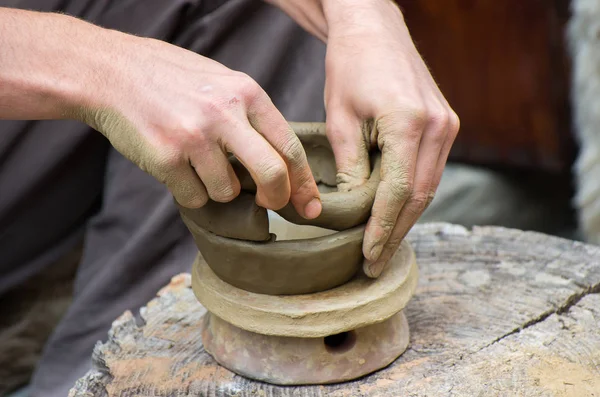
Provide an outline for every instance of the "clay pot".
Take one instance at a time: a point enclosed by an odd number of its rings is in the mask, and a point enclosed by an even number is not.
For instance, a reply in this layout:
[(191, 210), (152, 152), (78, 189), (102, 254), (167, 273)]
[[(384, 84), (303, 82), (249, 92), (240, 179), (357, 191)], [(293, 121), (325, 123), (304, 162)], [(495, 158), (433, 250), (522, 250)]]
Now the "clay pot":
[(291, 123), (305, 150), (314, 176), (322, 191), (330, 190), (321, 194), (323, 209), (321, 215), (313, 220), (306, 220), (299, 215), (290, 204), (276, 213), (295, 225), (310, 225), (339, 232), (313, 238), (279, 241), (269, 230), (269, 217), (266, 209), (256, 205), (254, 198), (256, 187), (246, 169), (233, 158), (232, 165), (242, 185), (242, 193), (230, 203), (219, 203), (211, 201), (200, 209), (190, 209), (179, 206), (181, 216), (192, 235), (203, 257), (217, 276), (227, 283), (250, 292), (273, 295), (291, 295), (313, 293), (333, 288), (350, 280), (363, 265), (362, 244), (365, 225), (370, 213), (379, 179), (380, 154), (372, 155), (372, 175), (366, 184), (347, 192), (335, 191), (335, 160), (325, 133), (325, 123)]

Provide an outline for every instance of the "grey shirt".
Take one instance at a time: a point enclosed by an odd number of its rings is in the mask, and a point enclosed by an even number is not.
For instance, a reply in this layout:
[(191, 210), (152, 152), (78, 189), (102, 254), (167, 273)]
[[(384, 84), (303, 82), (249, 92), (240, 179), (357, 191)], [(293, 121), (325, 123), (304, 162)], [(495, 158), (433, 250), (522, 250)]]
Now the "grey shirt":
[[(84, 248), (76, 278), (73, 302), (47, 343), (32, 381), (32, 397), (64, 397), (77, 378), (81, 377), (89, 368), (92, 349), (97, 340), (104, 340), (112, 321), (126, 310), (135, 311), (149, 300), (175, 274), (188, 270), (197, 251), (173, 204), (173, 199), (165, 187), (118, 154), (99, 133), (80, 123), (69, 121), (1, 121), (0, 127), (0, 296), (50, 265), (83, 241)], [(257, 0), (0, 0), (0, 5), (48, 11), (62, 11), (114, 29), (165, 40), (209, 57), (255, 78), (268, 93), (287, 119), (295, 121), (323, 121), (324, 45), (310, 36), (280, 11)]]

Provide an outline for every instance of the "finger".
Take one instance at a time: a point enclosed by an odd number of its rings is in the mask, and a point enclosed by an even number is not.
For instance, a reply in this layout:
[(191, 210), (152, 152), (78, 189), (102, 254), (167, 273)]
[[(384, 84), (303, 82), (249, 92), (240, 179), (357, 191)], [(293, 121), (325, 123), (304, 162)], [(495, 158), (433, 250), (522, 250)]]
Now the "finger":
[(363, 244), (363, 254), (366, 260), (373, 262), (379, 257), (396, 224), (401, 208), (412, 193), (416, 162), (424, 123), (420, 119), (416, 120), (402, 112), (380, 119), (377, 123), (380, 149), (382, 153), (381, 181), (377, 189), (371, 215), (366, 228)]
[(240, 183), (233, 169), (224, 152), (219, 146), (215, 144), (207, 149), (195, 152), (190, 157), (191, 163), (204, 185), (211, 200), (218, 202), (229, 202), (239, 195), (241, 188)]
[(440, 111), (437, 116), (432, 117), (425, 130), (419, 148), (415, 171), (414, 188), (412, 193), (402, 208), (392, 232), (379, 257), (366, 260), (363, 267), (365, 273), (370, 277), (378, 277), (398, 248), (400, 244), (410, 229), (417, 221), (432, 199), (435, 189), (433, 183), (437, 168), (439, 158), (448, 133), (446, 111)]
[(337, 187), (339, 191), (347, 191), (354, 187), (360, 186), (366, 182), (370, 175), (369, 149), (367, 141), (363, 133), (361, 120), (345, 108), (340, 106), (328, 107), (328, 113), (326, 122), (327, 134), (328, 139), (332, 147), (336, 163), (337, 173), (336, 177), (337, 181)]
[(164, 177), (159, 177), (159, 180), (163, 180), (165, 184), (178, 203), (182, 206), (188, 208), (199, 208), (205, 205), (208, 199), (208, 195), (205, 187), (193, 168), (189, 163), (179, 165)]
[[(433, 190), (436, 190), (440, 183), (452, 147), (455, 141), (459, 131), (460, 127), (460, 121), (457, 115), (451, 110), (449, 121), (448, 134), (444, 143), (442, 147), (439, 159), (436, 167), (436, 171), (433, 179), (432, 186)], [(432, 201), (433, 197), (429, 200)]]
[(286, 164), (279, 154), (263, 136), (253, 129), (248, 122), (240, 121), (237, 125), (229, 126), (223, 132), (225, 150), (233, 153), (249, 172), (257, 187), (256, 201), (258, 205), (271, 210), (279, 210), (287, 204), (290, 198), (290, 184)]
[(300, 215), (308, 219), (313, 219), (319, 216), (322, 208), (318, 189), (312, 173), (309, 166), (305, 151), (300, 141), (290, 126), (265, 93), (249, 103), (248, 115), (250, 124), (257, 131), (268, 141), (281, 157), (285, 163), (289, 178), (290, 189), (289, 200)]

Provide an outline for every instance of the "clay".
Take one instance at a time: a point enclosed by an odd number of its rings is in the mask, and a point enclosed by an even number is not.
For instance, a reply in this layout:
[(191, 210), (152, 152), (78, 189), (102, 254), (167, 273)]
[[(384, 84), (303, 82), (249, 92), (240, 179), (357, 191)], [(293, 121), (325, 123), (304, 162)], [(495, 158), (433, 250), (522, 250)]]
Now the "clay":
[[(311, 122), (304, 123), (298, 122), (290, 122), (289, 124), (298, 137), (304, 148), (310, 168), (316, 183), (330, 187), (336, 187), (336, 177), (337, 171), (332, 149), (325, 134), (325, 123)], [(256, 186), (248, 171), (233, 155), (229, 159), (236, 174), (240, 180), (242, 189), (251, 192), (256, 192)]]
[[(290, 203), (277, 212), (288, 221), (303, 225), (311, 225), (334, 230), (346, 230), (365, 223), (369, 217), (377, 186), (380, 180), (380, 155), (377, 153), (372, 156), (372, 173), (367, 183), (350, 191), (322, 193), (321, 197), (323, 210), (320, 216), (312, 220), (308, 220), (300, 216)], [(209, 201), (204, 207), (196, 209), (184, 209), (184, 217), (191, 223), (224, 237), (230, 237), (254, 241), (264, 241), (268, 230), (263, 221), (267, 214), (261, 212), (246, 200), (235, 200), (224, 204)], [(316, 181), (328, 187), (335, 183), (335, 160), (325, 133), (325, 123), (290, 123), (304, 147)], [(242, 192), (256, 193), (256, 186), (249, 173), (237, 159), (231, 157), (230, 162), (241, 184)], [(257, 220), (257, 225), (249, 227), (248, 223)], [(242, 214), (242, 211), (253, 211), (248, 214)], [(240, 205), (240, 208), (229, 208)]]
[(323, 337), (356, 329), (384, 321), (403, 309), (414, 293), (417, 283), (418, 271), (414, 252), (408, 243), (403, 243), (379, 278), (373, 280), (360, 272), (350, 281), (334, 289), (310, 294), (275, 297), (268, 295), (254, 293), (235, 287), (218, 277), (200, 256), (195, 261), (192, 272), (192, 288), (197, 298), (206, 309), (223, 320), (241, 329), (260, 334), (306, 338)]
[(201, 232), (200, 228), (223, 237), (245, 240), (256, 241), (267, 241), (271, 239), (269, 231), (269, 221), (266, 209), (258, 206), (255, 201), (255, 195), (242, 191), (239, 196), (229, 203), (220, 203), (213, 201), (208, 201), (206, 205), (200, 210), (189, 209), (177, 204), (183, 221), (194, 236)]
[[(276, 212), (290, 222), (301, 225), (312, 225), (334, 230), (344, 230), (365, 223), (369, 218), (377, 187), (380, 181), (380, 172), (381, 158), (379, 153), (373, 153), (371, 160), (371, 176), (365, 184), (349, 191), (338, 191), (327, 193), (321, 195), (323, 209), (321, 215), (313, 220), (308, 220), (300, 216), (295, 210), (291, 204)], [(323, 184), (327, 186), (335, 186), (335, 178), (336, 172), (335, 161), (331, 147), (325, 133), (325, 123), (290, 123), (305, 149), (310, 166), (317, 183)]]
[[(321, 197), (323, 208), (322, 214), (316, 220), (307, 220), (301, 217), (290, 204), (276, 212), (285, 219), (298, 225), (310, 225), (343, 232), (332, 235), (309, 239), (290, 241), (275, 241), (275, 236), (270, 234), (267, 211), (255, 204), (253, 195), (257, 189), (247, 170), (234, 158), (229, 159), (242, 187), (239, 197), (228, 203), (218, 203), (211, 201), (200, 209), (190, 209), (179, 206), (182, 219), (192, 234), (199, 249), (212, 270), (223, 280), (238, 288), (261, 294), (282, 295), (307, 294), (334, 288), (350, 280), (361, 267), (363, 259), (361, 249), (365, 223), (369, 217), (380, 174), (380, 156), (373, 156), (372, 176), (366, 184), (350, 191), (323, 193)], [(326, 136), (324, 123), (291, 123), (304, 147), (317, 182), (329, 186), (335, 182), (335, 160)]]
[(203, 257), (219, 278), (232, 286), (255, 293), (274, 295), (284, 295), (307, 294), (333, 288), (350, 280), (362, 266), (363, 257), (361, 252), (364, 230), (364, 225), (327, 236), (298, 240), (280, 241), (254, 242), (222, 237), (191, 224), (190, 229)]
[(300, 338), (273, 336), (267, 336), (243, 330), (224, 321), (213, 314), (207, 313), (204, 317), (202, 328), (202, 340), (205, 350), (214, 357), (219, 364), (238, 374), (257, 380), (280, 385), (330, 384), (351, 380), (369, 374), (390, 364), (406, 350), (409, 340), (409, 330), (407, 320), (402, 311), (385, 321), (326, 338)]
[(310, 168), (316, 183), (332, 187), (336, 187), (337, 183), (336, 179), (337, 171), (332, 149), (326, 135), (325, 123), (311, 122), (289, 122), (290, 125), (298, 137), (304, 148)]
[(381, 159), (378, 154), (373, 160), (373, 170), (371, 176), (367, 182), (361, 186), (350, 191), (344, 192), (334, 192), (321, 194), (322, 207), (322, 212), (320, 216), (312, 220), (305, 219), (299, 215), (291, 204), (276, 212), (290, 222), (301, 225), (311, 225), (334, 230), (345, 230), (352, 227), (366, 223), (370, 215), (377, 187), (380, 181), (380, 169)]
[[(276, 295), (306, 294), (331, 289), (349, 280), (361, 267), (363, 259), (361, 249), (365, 224), (369, 217), (380, 175), (380, 156), (377, 152), (372, 158), (372, 175), (365, 184), (350, 191), (322, 193), (321, 197), (323, 209), (321, 215), (312, 221), (300, 217), (291, 204), (276, 212), (283, 218), (298, 225), (308, 225), (342, 232), (338, 234), (310, 239), (291, 241), (275, 241), (276, 236), (270, 234), (267, 211), (255, 204), (253, 195), (256, 191), (256, 187), (249, 173), (233, 156), (230, 161), (242, 187), (239, 197), (228, 203), (218, 203), (211, 201), (198, 210), (179, 207), (181, 215), (206, 261), (219, 277), (234, 286), (251, 292)], [(325, 123), (290, 123), (304, 147), (316, 181), (330, 189), (335, 180), (335, 160), (325, 132)]]

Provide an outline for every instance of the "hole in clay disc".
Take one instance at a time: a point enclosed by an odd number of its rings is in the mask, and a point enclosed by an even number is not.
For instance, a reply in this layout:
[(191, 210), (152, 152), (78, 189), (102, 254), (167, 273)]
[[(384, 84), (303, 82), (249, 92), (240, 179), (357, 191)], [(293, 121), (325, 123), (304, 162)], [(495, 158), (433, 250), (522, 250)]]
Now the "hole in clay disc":
[(338, 334), (328, 336), (324, 338), (324, 343), (326, 350), (330, 353), (344, 353), (348, 351), (353, 348), (356, 342), (356, 335), (354, 331), (347, 332), (343, 332)]

